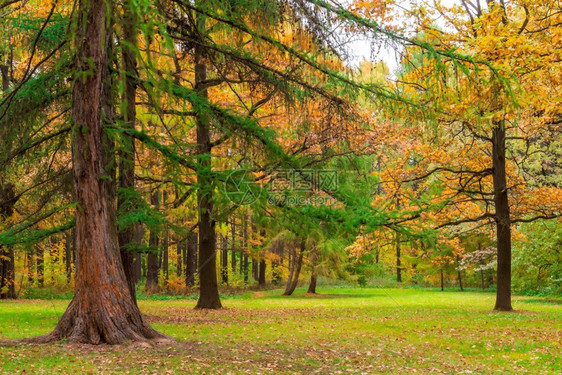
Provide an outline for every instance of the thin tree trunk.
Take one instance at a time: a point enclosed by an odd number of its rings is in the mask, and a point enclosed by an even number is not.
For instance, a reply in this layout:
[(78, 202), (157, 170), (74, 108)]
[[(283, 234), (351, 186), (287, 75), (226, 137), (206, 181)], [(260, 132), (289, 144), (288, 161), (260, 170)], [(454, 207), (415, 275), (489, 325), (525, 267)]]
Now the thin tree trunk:
[[(182, 241), (182, 247), (183, 267), (183, 273), (185, 276), (186, 286), (188, 286), (189, 285), (188, 280), (189, 282), (188, 263), (188, 243), (189, 241), (190, 240), (186, 239)], [(195, 246), (196, 248), (196, 243)]]
[[(162, 263), (161, 268), (163, 272), (165, 283), (169, 280), (169, 231), (167, 226), (163, 233), (162, 256)], [(163, 192), (163, 206), (166, 207), (167, 197), (167, 193), (165, 189)]]
[(244, 271), (244, 260), (243, 262), (244, 256), (244, 251), (242, 247), (239, 252), (240, 253), (239, 260), (240, 265), (239, 268), (239, 275), (243, 275)]
[[(147, 277), (145, 289), (146, 293), (158, 293), (160, 290), (158, 280), (159, 282), (159, 275), (158, 256), (159, 248), (158, 250), (159, 242), (158, 234), (154, 229), (150, 231), (149, 238), (149, 245), (150, 251), (147, 256)], [(159, 191), (155, 190), (151, 196), (151, 204), (157, 211), (159, 208)]]
[(167, 282), (169, 278), (169, 232), (166, 230), (163, 235), (162, 258), (162, 268), (164, 279)]
[(224, 284), (228, 284), (228, 248), (227, 237), (225, 236), (221, 236), (221, 252), (222, 258), (221, 262), (222, 276), (222, 281)]
[(246, 214), (244, 218), (243, 235), (243, 255), (241, 259), (242, 275), (243, 273), (244, 283), (247, 284), (248, 282), (248, 247), (248, 217)]
[(243, 271), (244, 281), (245, 284), (248, 284), (249, 278), (249, 258), (247, 254), (245, 253), (243, 257), (243, 261), (244, 269)]
[(284, 295), (289, 295), (286, 293), (288, 293), (290, 289), (292, 284), (293, 276), (295, 270), (296, 254), (296, 245), (295, 247), (293, 243), (292, 249), (288, 252), (288, 260), (289, 272), (285, 290)]
[(492, 158), (493, 160), (493, 177), (495, 213), (497, 240), (497, 288), (495, 310), (506, 311), (512, 311), (511, 296), (511, 226), (510, 211), (506, 178), (506, 154), (505, 143), (506, 139), (505, 124), (501, 121), (493, 130), (492, 142), (493, 146)]
[(181, 278), (182, 274), (182, 267), (183, 263), (182, 258), (182, 247), (183, 245), (180, 240), (178, 236), (176, 239), (176, 267), (177, 265), (176, 272), (176, 276)]
[[(257, 260), (255, 257), (255, 250), (256, 250), (254, 245), (251, 246), (251, 252), (249, 252), (253, 255), (251, 257), (252, 269), (252, 277), (254, 281), (258, 281), (259, 273), (258, 265)], [(253, 237), (257, 234), (257, 230), (254, 218), (253, 219), (253, 215), (251, 218), (251, 224), (249, 237)]]
[[(464, 291), (463, 287), (462, 278), (462, 272), (459, 268), (458, 273), (458, 278), (459, 286), (461, 291)], [(460, 265), (460, 258), (461, 257), (457, 256), (457, 264)]]
[(265, 259), (261, 259), (259, 265), (259, 270), (258, 285), (262, 287), (266, 285), (266, 261)]
[[(299, 277), (303, 261), (304, 253), (305, 249), (304, 242), (305, 244), (304, 239), (301, 244), (301, 248), (298, 257), (296, 255), (292, 258), (296, 259), (296, 263), (294, 266), (294, 274), (292, 275), (292, 279), (290, 285), (288, 283), (288, 287), (283, 294), (284, 295), (292, 295), (298, 284)], [(296, 253), (296, 249), (295, 247), (295, 251)]]
[(247, 217), (248, 216), (244, 215), (242, 225), (242, 236), (240, 254), (240, 269), (239, 274), (242, 275), (244, 274), (244, 254), (247, 244)]
[(27, 251), (27, 258), (26, 262), (28, 281), (30, 285), (34, 285), (35, 278), (34, 274), (35, 264), (34, 260), (35, 254), (34, 248), (31, 245)]
[(231, 261), (232, 273), (235, 274), (236, 270), (236, 222), (236, 218), (237, 217), (233, 216), (231, 224)]
[(396, 235), (396, 268), (397, 282), (402, 282), (401, 271), (401, 254), (400, 241), (400, 237), (398, 233)]
[(444, 291), (444, 276), (443, 269), (440, 270), (441, 287), (441, 291)]
[[(315, 241), (311, 247), (308, 252), (309, 259), (311, 266), (311, 278), (309, 286), (307, 293), (316, 294), (317, 277), (318, 277), (317, 271), (317, 267), (320, 257), (319, 250)], [(303, 246), (305, 244), (303, 241)]]
[(284, 243), (282, 242), (281, 241), (279, 248), (276, 249), (276, 255), (278, 255), (280, 260), (280, 264), (276, 259), (272, 261), (272, 283), (276, 285), (278, 285), (281, 281), (281, 277), (279, 267), (282, 266), (283, 262)]
[(72, 116), (74, 127), (72, 142), (73, 170), (77, 203), (76, 218), (76, 259), (75, 296), (52, 333), (29, 340), (36, 342), (58, 341), (64, 338), (71, 342), (94, 344), (119, 344), (129, 341), (141, 341), (165, 337), (145, 323), (128, 287), (120, 256), (116, 209), (116, 191), (113, 146), (104, 130), (103, 122), (112, 118), (110, 103), (109, 50), (112, 44), (111, 24), (107, 18), (111, 13), (111, 2), (96, 0), (79, 2), (77, 13), (75, 70), (82, 73), (74, 79)]
[(44, 249), (42, 245), (40, 245), (36, 247), (36, 249), (37, 279), (39, 287), (44, 287)]
[(186, 252), (186, 258), (187, 262), (186, 267), (186, 286), (193, 286), (195, 283), (195, 279), (197, 263), (197, 253), (198, 237), (197, 233), (193, 232), (189, 235)]

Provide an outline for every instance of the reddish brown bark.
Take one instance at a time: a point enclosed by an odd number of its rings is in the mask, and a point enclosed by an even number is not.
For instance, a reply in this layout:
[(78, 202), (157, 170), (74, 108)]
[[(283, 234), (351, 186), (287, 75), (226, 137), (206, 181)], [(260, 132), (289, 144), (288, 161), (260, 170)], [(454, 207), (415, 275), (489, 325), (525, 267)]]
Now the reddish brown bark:
[(151, 328), (143, 319), (128, 287), (120, 256), (116, 216), (116, 189), (112, 147), (103, 127), (104, 119), (111, 119), (111, 110), (108, 104), (110, 96), (109, 91), (108, 49), (111, 45), (111, 36), (107, 16), (111, 14), (110, 3), (102, 0), (80, 1), (77, 18), (76, 60), (75, 65), (78, 73), (74, 83), (72, 115), (74, 126), (72, 142), (73, 172), (77, 203), (76, 218), (76, 261), (75, 296), (52, 333), (29, 340), (35, 342), (49, 342), (65, 338), (72, 342), (95, 344), (118, 344), (130, 341), (142, 341), (166, 337)]
[[(124, 107), (123, 111), (124, 119), (124, 128), (135, 130), (136, 118), (136, 66), (137, 22), (135, 13), (130, 10), (132, 5), (130, 0), (126, 0), (124, 4), (123, 15), (123, 50), (122, 54), (123, 66), (126, 72), (124, 79), (125, 88), (123, 98)], [(131, 211), (134, 205), (131, 201), (130, 190), (135, 188), (135, 148), (134, 137), (123, 136), (124, 143), (119, 154), (119, 188), (130, 191), (120, 194), (118, 202), (119, 211), (123, 214)], [(119, 230), (120, 253), (129, 289), (134, 299), (136, 300), (135, 286), (137, 281), (136, 272), (138, 253), (130, 249), (134, 246), (136, 229), (133, 224)]]

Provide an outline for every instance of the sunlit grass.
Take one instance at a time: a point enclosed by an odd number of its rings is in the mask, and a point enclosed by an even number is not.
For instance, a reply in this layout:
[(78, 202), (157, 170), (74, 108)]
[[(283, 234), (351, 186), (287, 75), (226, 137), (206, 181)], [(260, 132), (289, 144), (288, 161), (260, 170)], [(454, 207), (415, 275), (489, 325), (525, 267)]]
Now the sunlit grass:
[[(446, 373), (561, 373), (562, 329), (562, 306), (560, 302), (534, 297), (516, 297), (514, 303), (517, 313), (496, 313), (491, 311), (495, 295), (481, 292), (441, 292), (437, 290), (332, 288), (321, 290), (321, 296), (307, 296), (302, 289), (290, 297), (281, 297), (281, 291), (249, 292), (242, 296), (223, 299), (225, 309), (218, 311), (194, 311), (195, 300), (139, 300), (139, 306), (154, 327), (178, 340), (178, 344), (152, 347), (127, 346), (113, 347), (93, 347), (60, 343), (43, 346), (19, 345), (0, 348), (0, 368), (3, 373), (33, 372), (150, 373), (309, 373), (423, 373), (438, 371)], [(20, 338), (46, 333), (53, 329), (69, 300), (24, 300), (13, 302), (0, 301), (0, 339)]]

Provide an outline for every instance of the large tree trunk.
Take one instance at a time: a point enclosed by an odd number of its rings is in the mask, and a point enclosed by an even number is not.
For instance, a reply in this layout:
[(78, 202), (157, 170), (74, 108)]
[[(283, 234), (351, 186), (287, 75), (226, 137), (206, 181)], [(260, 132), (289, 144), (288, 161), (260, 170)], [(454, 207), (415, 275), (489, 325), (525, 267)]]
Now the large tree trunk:
[[(199, 269), (200, 295), (196, 308), (217, 309), (222, 307), (219, 295), (217, 278), (215, 221), (213, 217), (213, 192), (214, 188), (211, 173), (211, 163), (212, 147), (210, 133), (210, 123), (209, 114), (199, 109), (196, 117), (197, 139), (199, 159), (197, 173), (197, 179), (200, 187), (198, 191), (199, 229)], [(194, 52), (195, 66), (195, 88), (201, 97), (208, 98), (208, 92), (206, 87), (207, 73), (203, 48), (200, 44), (196, 44)], [(206, 20), (204, 15), (198, 13), (196, 21), (199, 35), (204, 35), (206, 27)]]
[(493, 160), (493, 177), (495, 214), (497, 238), (497, 288), (495, 310), (506, 311), (512, 311), (511, 298), (511, 226), (510, 211), (506, 178), (506, 151), (505, 147), (506, 135), (504, 124), (502, 121), (493, 130), (492, 142), (493, 146), (492, 158)]
[[(159, 283), (159, 276), (158, 253), (159, 240), (158, 237), (159, 233), (154, 229), (151, 229), (149, 236), (149, 245), (150, 251), (147, 256), (147, 276), (145, 290), (148, 293), (156, 293), (160, 292)], [(156, 189), (151, 196), (151, 204), (155, 209), (159, 210), (159, 193)]]
[(119, 344), (129, 341), (142, 341), (165, 337), (145, 323), (128, 287), (120, 255), (116, 211), (116, 190), (113, 151), (112, 145), (103, 127), (103, 119), (111, 119), (109, 79), (108, 50), (112, 43), (111, 26), (107, 18), (111, 13), (110, 2), (97, 0), (81, 0), (78, 7), (76, 35), (76, 57), (75, 66), (78, 73), (74, 82), (72, 116), (74, 127), (72, 142), (73, 170), (77, 202), (76, 219), (76, 258), (75, 295), (54, 331), (47, 335), (31, 339), (36, 342), (56, 341), (64, 338), (70, 341), (91, 344)]

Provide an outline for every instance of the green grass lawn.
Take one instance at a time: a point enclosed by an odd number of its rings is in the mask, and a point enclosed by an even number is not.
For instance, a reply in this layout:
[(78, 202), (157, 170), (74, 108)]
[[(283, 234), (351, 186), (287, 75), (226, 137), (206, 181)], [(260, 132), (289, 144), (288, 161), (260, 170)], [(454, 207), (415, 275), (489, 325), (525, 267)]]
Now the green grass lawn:
[[(217, 311), (194, 311), (195, 300), (139, 300), (140, 308), (155, 328), (177, 339), (177, 343), (164, 345), (88, 346), (62, 342), (48, 345), (17, 344), (0, 346), (0, 374), (30, 373), (101, 374), (113, 373), (186, 374), (234, 374), (238, 373), (269, 374), (425, 373), (520, 374), (562, 373), (562, 306), (560, 301), (529, 297), (515, 297), (515, 313), (492, 313), (494, 298), (492, 293), (468, 292), (441, 292), (436, 290), (331, 288), (320, 290), (324, 295), (306, 297), (300, 289), (291, 297), (280, 297), (281, 291), (249, 292), (243, 296), (223, 299), (224, 310)], [(69, 300), (0, 301), (0, 339), (15, 339), (46, 333), (53, 329)]]

